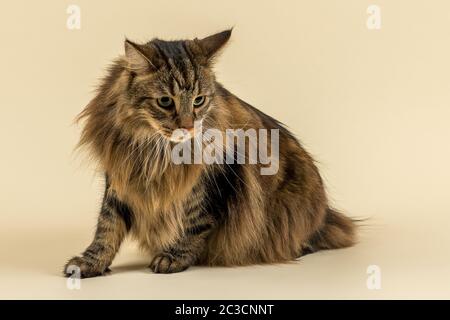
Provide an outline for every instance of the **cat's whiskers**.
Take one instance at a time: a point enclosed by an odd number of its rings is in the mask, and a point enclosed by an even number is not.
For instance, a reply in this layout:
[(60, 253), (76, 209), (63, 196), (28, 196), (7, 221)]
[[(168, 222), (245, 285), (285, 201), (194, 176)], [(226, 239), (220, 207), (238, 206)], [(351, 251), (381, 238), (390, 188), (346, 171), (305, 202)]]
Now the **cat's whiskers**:
[(124, 161), (127, 162), (138, 150), (139, 152), (139, 157), (143, 156), (142, 155), (142, 151), (151, 143), (153, 139), (158, 133), (158, 131), (156, 131), (150, 136), (145, 138), (143, 142), (142, 139), (138, 139), (133, 141), (130, 146), (132, 150), (131, 151), (125, 159)]

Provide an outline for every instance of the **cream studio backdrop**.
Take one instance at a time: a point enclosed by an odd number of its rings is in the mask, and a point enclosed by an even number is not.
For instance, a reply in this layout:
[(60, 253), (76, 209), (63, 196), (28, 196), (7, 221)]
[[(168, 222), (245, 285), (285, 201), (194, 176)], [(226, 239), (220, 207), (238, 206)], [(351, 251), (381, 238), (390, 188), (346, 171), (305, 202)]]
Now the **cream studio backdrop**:
[[(0, 31), (3, 44), (1, 52), (1, 155), (0, 276), (0, 298), (141, 298), (145, 299), (208, 298), (289, 298), (450, 298), (450, 238), (449, 171), (450, 67), (450, 3), (446, 1), (244, 1), (69, 1), (30, 2), (21, 0), (2, 4)], [(232, 40), (216, 64), (217, 79), (235, 94), (286, 124), (316, 158), (333, 204), (351, 216), (371, 217), (359, 231), (359, 243), (351, 248), (309, 255), (292, 264), (233, 268), (194, 267), (183, 273), (168, 275), (152, 274), (147, 268), (149, 258), (140, 254), (132, 242), (126, 242), (112, 266), (111, 276), (82, 280), (78, 287), (61, 276), (61, 268), (69, 257), (79, 253), (91, 240), (103, 189), (101, 177), (83, 157), (73, 151), (81, 131), (72, 121), (93, 96), (93, 90), (110, 60), (123, 53), (124, 37), (143, 42), (157, 36), (166, 39), (202, 37), (234, 25)]]

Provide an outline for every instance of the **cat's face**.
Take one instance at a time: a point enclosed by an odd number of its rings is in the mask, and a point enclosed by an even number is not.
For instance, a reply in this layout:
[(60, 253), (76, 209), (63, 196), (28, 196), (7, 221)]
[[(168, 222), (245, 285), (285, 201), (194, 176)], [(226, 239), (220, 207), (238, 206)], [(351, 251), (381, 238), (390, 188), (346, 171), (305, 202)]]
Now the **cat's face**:
[(212, 59), (230, 37), (231, 29), (201, 40), (171, 41), (153, 40), (144, 45), (139, 45), (126, 41), (125, 45), (129, 76), (127, 87), (127, 95), (129, 110), (127, 110), (127, 118), (131, 117), (133, 122), (147, 125), (149, 130), (153, 133), (157, 132), (166, 138), (176, 142), (185, 140), (195, 136), (198, 132), (199, 127), (207, 116), (213, 106), (211, 102), (214, 96), (215, 78), (211, 66)]

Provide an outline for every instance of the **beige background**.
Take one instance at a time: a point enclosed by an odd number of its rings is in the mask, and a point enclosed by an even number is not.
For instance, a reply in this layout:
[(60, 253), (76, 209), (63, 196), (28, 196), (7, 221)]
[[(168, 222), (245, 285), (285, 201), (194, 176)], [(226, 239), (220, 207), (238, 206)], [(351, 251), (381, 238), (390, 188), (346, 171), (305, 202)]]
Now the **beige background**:
[[(19, 1), (2, 2), (0, 13), (0, 86), (1, 90), (0, 129), (1, 156), (0, 161), (0, 298), (420, 298), (450, 298), (450, 168), (450, 58), (450, 1), (367, 1), (363, 0), (331, 1), (174, 1), (137, 0), (123, 1)], [(83, 280), (81, 290), (69, 290), (59, 272), (66, 259), (84, 249), (91, 239), (101, 196), (101, 180), (91, 167), (72, 151), (79, 135), (79, 128), (71, 122), (93, 96), (92, 90), (110, 60), (122, 53), (124, 36), (142, 42), (156, 36), (163, 38), (201, 37), (234, 26), (232, 41), (217, 64), (218, 79), (235, 94), (288, 125), (317, 159), (333, 202), (350, 215), (372, 217), (361, 230), (360, 244), (353, 248), (314, 254), (290, 265), (237, 268), (194, 268), (177, 275), (153, 275), (145, 267), (149, 259), (140, 255), (131, 243), (126, 245), (113, 265), (113, 274), (107, 277)], [(366, 9), (372, 3), (381, 7), (382, 29), (368, 31)], [(373, 264), (380, 266), (382, 274), (382, 290), (368, 290), (366, 268)], [(73, 3), (81, 7), (81, 30), (68, 30), (66, 8)]]

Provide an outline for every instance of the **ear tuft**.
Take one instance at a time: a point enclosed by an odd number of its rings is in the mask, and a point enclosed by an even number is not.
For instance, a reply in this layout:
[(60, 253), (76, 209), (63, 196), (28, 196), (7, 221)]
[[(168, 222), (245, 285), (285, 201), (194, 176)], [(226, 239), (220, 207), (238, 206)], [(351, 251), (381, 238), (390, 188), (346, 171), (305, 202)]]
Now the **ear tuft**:
[(218, 53), (225, 45), (228, 41), (231, 36), (232, 28), (227, 30), (226, 30), (207, 37), (199, 40), (197, 40), (198, 45), (200, 46), (207, 60), (211, 59), (218, 54)]

